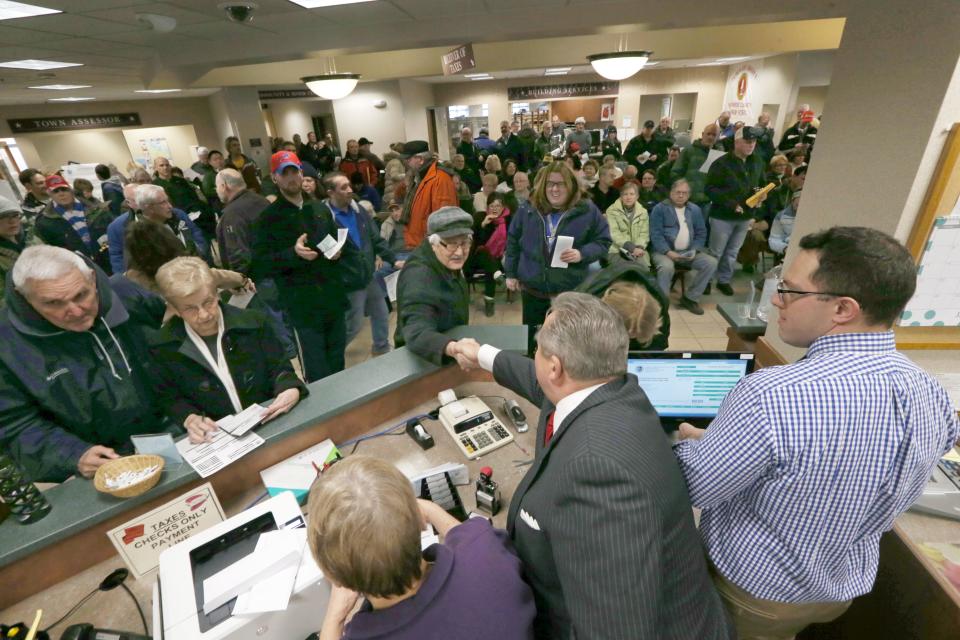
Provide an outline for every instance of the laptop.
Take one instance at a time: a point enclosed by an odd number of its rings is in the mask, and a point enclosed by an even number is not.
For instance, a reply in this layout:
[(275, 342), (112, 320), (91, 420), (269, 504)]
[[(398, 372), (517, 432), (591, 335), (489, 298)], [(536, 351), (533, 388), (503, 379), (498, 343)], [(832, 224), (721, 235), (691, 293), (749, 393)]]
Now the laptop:
[(682, 421), (701, 428), (707, 426), (716, 415), (722, 402), (731, 389), (744, 377), (754, 370), (754, 354), (745, 352), (703, 351), (689, 352), (642, 351), (628, 353), (627, 372), (636, 376), (640, 385), (660, 417), (663, 428), (669, 432), (677, 429)]
[(960, 463), (944, 458), (934, 468), (922, 494), (909, 509), (915, 511), (960, 520)]

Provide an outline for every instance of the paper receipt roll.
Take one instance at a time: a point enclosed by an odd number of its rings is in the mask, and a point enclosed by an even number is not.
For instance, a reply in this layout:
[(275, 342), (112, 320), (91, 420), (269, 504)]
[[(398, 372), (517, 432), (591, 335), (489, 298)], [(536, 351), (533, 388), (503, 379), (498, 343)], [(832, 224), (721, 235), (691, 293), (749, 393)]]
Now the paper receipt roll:
[(438, 400), (441, 406), (449, 404), (456, 401), (457, 399), (455, 392), (451, 389), (447, 389), (442, 391), (438, 395)]

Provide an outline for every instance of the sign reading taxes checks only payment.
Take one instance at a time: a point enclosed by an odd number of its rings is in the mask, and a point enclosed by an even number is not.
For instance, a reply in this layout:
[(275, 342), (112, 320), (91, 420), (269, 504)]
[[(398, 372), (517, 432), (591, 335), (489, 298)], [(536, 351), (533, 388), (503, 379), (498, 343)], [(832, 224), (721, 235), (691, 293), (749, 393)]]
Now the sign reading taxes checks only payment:
[(119, 113), (113, 114), (63, 116), (36, 118), (12, 119), (7, 120), (11, 130), (15, 134), (20, 133), (75, 130), (122, 127), (134, 127), (142, 124), (138, 113)]
[(107, 535), (134, 576), (139, 579), (157, 568), (161, 552), (225, 520), (224, 513), (210, 483), (205, 483), (159, 507), (108, 532)]

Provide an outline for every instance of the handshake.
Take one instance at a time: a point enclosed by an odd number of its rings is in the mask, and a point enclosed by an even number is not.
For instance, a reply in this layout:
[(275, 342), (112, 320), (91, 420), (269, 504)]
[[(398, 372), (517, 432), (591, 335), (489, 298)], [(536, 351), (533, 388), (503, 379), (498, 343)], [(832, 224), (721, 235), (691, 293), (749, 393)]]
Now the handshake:
[(455, 359), (461, 368), (466, 371), (479, 368), (479, 350), (481, 345), (475, 340), (471, 338), (464, 338), (458, 341), (452, 341), (447, 344), (444, 350), (445, 354)]

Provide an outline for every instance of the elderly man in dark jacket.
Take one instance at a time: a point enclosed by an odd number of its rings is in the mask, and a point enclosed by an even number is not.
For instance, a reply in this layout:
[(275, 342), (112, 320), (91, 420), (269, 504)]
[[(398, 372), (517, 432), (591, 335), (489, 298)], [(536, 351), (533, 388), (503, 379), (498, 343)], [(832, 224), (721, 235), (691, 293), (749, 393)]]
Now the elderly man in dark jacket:
[(150, 360), (143, 332), (163, 314), (161, 300), (159, 309), (126, 308), (104, 273), (79, 256), (59, 247), (33, 246), (23, 251), (6, 284), (6, 307), (0, 317), (0, 419), (0, 447), (9, 452), (34, 481), (62, 481), (78, 473), (90, 478), (103, 463), (131, 451), (130, 435), (163, 431), (164, 425), (152, 392), (152, 382), (143, 367)]
[(345, 321), (348, 345), (361, 330), (365, 315), (370, 315), (373, 341), (372, 349), (373, 355), (380, 355), (390, 350), (389, 335), (389, 313), (382, 290), (374, 278), (377, 257), (399, 269), (403, 267), (403, 261), (398, 261), (386, 242), (379, 234), (370, 216), (360, 208), (354, 199), (350, 180), (341, 172), (332, 172), (324, 175), (322, 183), (328, 199), (313, 206), (321, 216), (331, 215), (337, 227), (348, 230), (348, 238), (343, 247), (343, 254), (339, 261), (340, 272), (349, 303)]
[(184, 426), (193, 442), (203, 442), (217, 428), (215, 421), (238, 413), (255, 403), (270, 404), (263, 416), (263, 422), (288, 411), (308, 393), (306, 386), (296, 375), (282, 345), (267, 324), (267, 317), (259, 311), (249, 309), (241, 310), (219, 302), (214, 276), (207, 265), (197, 258), (181, 257), (170, 261), (158, 270), (156, 278), (158, 287), (176, 314), (150, 341), (156, 369), (156, 390), (165, 410), (175, 423)]
[(451, 329), (469, 323), (469, 292), (462, 270), (469, 254), (473, 231), (473, 217), (458, 207), (443, 207), (430, 215), (427, 226), (428, 238), (411, 254), (399, 276), (397, 292), (398, 318), (395, 345), (399, 347), (405, 344), (414, 353), (436, 364), (452, 361), (454, 355), (451, 349), (455, 342), (442, 333)]

